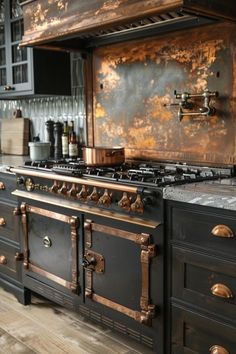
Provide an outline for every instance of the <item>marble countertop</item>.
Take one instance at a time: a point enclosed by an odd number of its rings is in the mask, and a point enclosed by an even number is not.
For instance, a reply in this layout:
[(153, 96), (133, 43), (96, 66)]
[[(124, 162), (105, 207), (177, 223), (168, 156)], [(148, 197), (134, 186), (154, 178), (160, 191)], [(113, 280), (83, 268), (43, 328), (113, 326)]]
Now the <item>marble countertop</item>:
[(184, 202), (192, 204), (196, 204), (200, 205), (226, 209), (232, 210), (236, 210), (236, 177), (234, 178), (230, 178), (219, 180), (201, 182), (195, 183), (191, 183), (183, 185), (175, 186), (168, 186), (164, 188), (163, 193), (164, 199)]
[(11, 165), (11, 167), (22, 166), (26, 160), (29, 160), (29, 156), (25, 156), (9, 155), (0, 155), (0, 172), (8, 172), (7, 170)]

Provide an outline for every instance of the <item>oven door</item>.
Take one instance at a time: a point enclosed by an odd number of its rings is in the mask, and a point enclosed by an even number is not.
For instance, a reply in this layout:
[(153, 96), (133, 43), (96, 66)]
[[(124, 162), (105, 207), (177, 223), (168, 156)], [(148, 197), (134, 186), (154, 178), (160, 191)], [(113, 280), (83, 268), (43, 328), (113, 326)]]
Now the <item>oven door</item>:
[(24, 256), (24, 266), (26, 274), (32, 277), (36, 273), (42, 280), (46, 279), (70, 290), (77, 293), (79, 285), (78, 282), (78, 235), (79, 219), (74, 216), (69, 216), (27, 204), (22, 202), (21, 207), (23, 230)]
[(92, 220), (85, 219), (84, 226), (84, 252), (83, 263), (85, 274), (85, 299), (89, 299), (96, 303), (100, 304), (129, 317), (138, 322), (150, 326), (152, 325), (152, 320), (155, 314), (155, 305), (152, 303), (150, 293), (150, 273), (151, 263), (155, 264), (156, 257), (156, 246), (153, 242), (151, 233), (146, 233), (140, 232), (143, 228), (111, 219), (99, 218), (94, 217)]

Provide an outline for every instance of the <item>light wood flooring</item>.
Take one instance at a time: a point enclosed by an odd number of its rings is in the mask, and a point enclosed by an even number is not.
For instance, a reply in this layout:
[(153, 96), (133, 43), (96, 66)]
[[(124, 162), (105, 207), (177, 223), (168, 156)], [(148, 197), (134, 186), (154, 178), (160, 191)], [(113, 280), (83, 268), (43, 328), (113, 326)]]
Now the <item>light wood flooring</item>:
[(37, 297), (33, 297), (31, 306), (23, 306), (16, 300), (14, 296), (0, 288), (0, 353), (9, 354), (33, 354), (37, 353), (44, 354), (141, 354), (154, 354), (154, 352), (129, 338), (124, 337), (86, 319), (82, 316), (42, 298)]

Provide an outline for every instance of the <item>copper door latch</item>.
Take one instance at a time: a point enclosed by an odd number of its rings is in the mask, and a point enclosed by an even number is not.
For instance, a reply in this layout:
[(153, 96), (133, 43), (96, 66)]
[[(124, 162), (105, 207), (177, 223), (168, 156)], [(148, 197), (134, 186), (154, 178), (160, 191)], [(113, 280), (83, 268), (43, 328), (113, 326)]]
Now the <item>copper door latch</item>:
[(82, 264), (84, 268), (89, 269), (96, 272), (97, 273), (104, 273), (105, 265), (104, 257), (100, 254), (96, 253), (95, 252), (90, 250), (86, 250), (84, 256), (83, 261), (82, 259)]

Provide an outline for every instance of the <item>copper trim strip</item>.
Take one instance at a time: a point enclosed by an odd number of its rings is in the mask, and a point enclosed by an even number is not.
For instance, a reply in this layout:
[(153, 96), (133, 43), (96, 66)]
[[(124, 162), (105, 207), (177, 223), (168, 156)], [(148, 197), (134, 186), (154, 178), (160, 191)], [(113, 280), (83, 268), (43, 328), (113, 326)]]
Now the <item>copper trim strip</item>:
[(120, 312), (134, 319), (138, 318), (137, 317), (137, 311), (133, 310), (122, 305), (116, 303), (110, 300), (98, 295), (99, 294), (92, 293), (92, 300), (97, 302), (108, 307)]
[(23, 191), (16, 190), (12, 192), (12, 196), (13, 195), (26, 199), (43, 202), (48, 204), (73, 210), (90, 213), (91, 214), (101, 216), (107, 218), (125, 222), (130, 222), (128, 223), (139, 225), (153, 229), (154, 229), (161, 225), (161, 222), (151, 221), (153, 220), (147, 220), (133, 216), (120, 214), (118, 213), (100, 209), (100, 208), (93, 207), (86, 205), (82, 205), (77, 202), (70, 200), (71, 201), (64, 200), (51, 196), (44, 196), (36, 193), (32, 193)]
[(72, 292), (77, 293), (78, 289), (78, 231), (79, 221), (77, 217), (71, 217), (70, 219), (71, 233), (71, 265), (72, 277), (71, 288)]
[[(110, 235), (126, 239), (134, 242), (140, 244), (148, 244), (150, 239), (150, 235), (146, 234), (134, 233), (111, 227), (95, 223), (92, 222), (91, 225), (91, 229), (94, 231), (103, 232)], [(88, 220), (85, 221), (88, 223)]]
[(22, 203), (20, 207), (22, 215), (21, 218), (23, 228), (24, 242), (24, 260), (23, 264), (25, 269), (28, 269), (29, 263), (29, 248), (28, 231), (28, 226), (26, 210), (26, 203)]
[(83, 179), (69, 176), (54, 174), (50, 172), (50, 173), (38, 171), (29, 170), (21, 168), (10, 168), (10, 171), (14, 173), (24, 175), (37, 177), (41, 177), (45, 179), (55, 180), (60, 181), (74, 183), (83, 185), (87, 185), (93, 187), (99, 187), (105, 189), (117, 190), (120, 191), (125, 192), (132, 193), (136, 194), (138, 189), (137, 187), (128, 186), (105, 182), (97, 181), (93, 179)]
[(32, 213), (33, 213), (50, 218), (59, 220), (60, 221), (70, 224), (71, 222), (71, 217), (65, 215), (40, 208), (26, 204), (26, 211)]
[(44, 270), (37, 266), (32, 264), (33, 263), (29, 263), (28, 270), (38, 274), (61, 285), (69, 289), (72, 289), (73, 286), (72, 283), (51, 273)]

